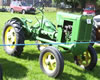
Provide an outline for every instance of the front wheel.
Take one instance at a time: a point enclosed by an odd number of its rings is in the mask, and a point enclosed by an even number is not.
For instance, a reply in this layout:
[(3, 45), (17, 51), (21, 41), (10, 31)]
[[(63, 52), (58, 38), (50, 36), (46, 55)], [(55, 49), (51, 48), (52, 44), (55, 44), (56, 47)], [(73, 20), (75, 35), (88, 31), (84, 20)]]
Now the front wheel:
[(40, 55), (39, 59), (40, 63), (40, 67), (44, 73), (51, 77), (56, 77), (60, 75), (63, 71), (64, 66), (64, 62), (63, 58), (61, 54), (58, 50), (59, 49), (57, 49), (54, 47), (48, 46), (50, 47), (46, 47), (45, 50), (44, 48)]
[(79, 56), (75, 56), (74, 59), (76, 64), (83, 68), (87, 70), (91, 70), (96, 66), (97, 60), (97, 56), (96, 52), (92, 46), (91, 45), (87, 48), (89, 49), (81, 55)]

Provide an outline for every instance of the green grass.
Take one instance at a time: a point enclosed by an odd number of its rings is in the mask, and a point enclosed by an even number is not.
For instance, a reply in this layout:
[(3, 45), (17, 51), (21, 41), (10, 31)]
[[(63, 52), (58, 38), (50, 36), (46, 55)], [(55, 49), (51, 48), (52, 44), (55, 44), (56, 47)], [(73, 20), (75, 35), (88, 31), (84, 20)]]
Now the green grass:
[[(25, 45), (24, 50), (21, 56), (20, 57), (20, 58), (15, 57), (7, 55), (3, 49), (4, 48), (0, 46), (0, 64), (2, 65), (3, 71), (3, 76), (4, 80), (100, 80), (100, 60), (98, 60), (98, 62), (96, 66), (93, 71), (86, 71), (82, 69), (76, 65), (74, 64), (73, 55), (71, 54), (63, 53), (64, 59), (64, 70), (62, 74), (63, 75), (61, 75), (56, 79), (49, 77), (42, 72), (40, 68), (39, 61), (39, 56), (40, 52), (37, 50), (36, 46), (26, 46)], [(2, 44), (2, 38), (1, 40), (2, 34), (2, 32), (4, 24), (7, 20), (12, 18), (13, 17), (20, 17), (32, 19), (33, 23), (35, 23), (36, 22), (35, 17), (36, 15), (27, 15), (29, 14), (23, 15), (18, 13), (17, 15), (17, 13), (13, 14), (9, 13), (4, 13), (0, 12), (0, 44)], [(45, 15), (47, 18), (55, 24), (56, 24), (56, 12), (46, 12)], [(100, 58), (100, 46), (95, 46), (95, 48), (98, 54), (98, 58)], [(34, 41), (27, 41), (29, 40), (25, 41), (25, 43), (30, 44), (30, 43), (34, 43)], [(37, 14), (37, 16), (40, 20), (41, 16), (40, 13), (38, 16)]]

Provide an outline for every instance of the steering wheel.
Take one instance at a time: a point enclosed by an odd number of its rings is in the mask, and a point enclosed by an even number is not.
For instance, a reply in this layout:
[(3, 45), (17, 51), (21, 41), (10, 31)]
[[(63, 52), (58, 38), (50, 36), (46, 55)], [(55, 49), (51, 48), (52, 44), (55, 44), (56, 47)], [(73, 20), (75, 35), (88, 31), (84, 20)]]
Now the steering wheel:
[(36, 9), (37, 10), (38, 10), (43, 13), (44, 6), (43, 2), (36, 2), (34, 5), (34, 6)]

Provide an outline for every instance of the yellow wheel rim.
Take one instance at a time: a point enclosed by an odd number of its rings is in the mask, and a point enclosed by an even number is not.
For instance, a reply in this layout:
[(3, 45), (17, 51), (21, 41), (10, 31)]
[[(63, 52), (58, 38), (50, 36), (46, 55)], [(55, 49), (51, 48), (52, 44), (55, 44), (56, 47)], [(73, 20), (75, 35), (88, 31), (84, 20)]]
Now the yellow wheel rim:
[(56, 61), (55, 56), (50, 52), (48, 52), (44, 54), (42, 62), (43, 62), (43, 66), (45, 70), (49, 73), (51, 73), (55, 71), (56, 67)]
[[(12, 26), (8, 26), (8, 27), (5, 32), (5, 44), (9, 44), (13, 45), (16, 44), (16, 34), (14, 28)], [(16, 48), (14, 47), (16, 46), (7, 46), (7, 48), (12, 49)]]
[(84, 52), (82, 56), (77, 56), (79, 65), (84, 68), (85, 67), (86, 67), (90, 64), (91, 60), (91, 56), (89, 52), (87, 51), (85, 52)]

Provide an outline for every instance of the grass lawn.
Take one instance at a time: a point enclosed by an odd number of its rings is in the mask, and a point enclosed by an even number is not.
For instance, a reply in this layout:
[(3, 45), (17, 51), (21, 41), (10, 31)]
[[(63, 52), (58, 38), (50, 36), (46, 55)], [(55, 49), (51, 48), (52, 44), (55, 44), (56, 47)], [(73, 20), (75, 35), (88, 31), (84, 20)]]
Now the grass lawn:
[[(71, 54), (63, 53), (64, 59), (64, 70), (62, 75), (61, 75), (56, 79), (49, 77), (42, 72), (40, 68), (39, 61), (39, 56), (40, 52), (37, 50), (36, 46), (26, 46), (25, 45), (24, 50), (21, 56), (20, 57), (20, 58), (15, 57), (7, 55), (3, 49), (4, 48), (0, 46), (0, 64), (2, 65), (3, 71), (3, 79), (6, 80), (100, 80), (100, 53), (99, 55), (100, 51), (100, 46), (94, 46), (98, 54), (98, 62), (96, 66), (93, 71), (86, 71), (82, 69), (78, 66), (74, 64), (73, 55)], [(7, 20), (12, 18), (13, 17), (20, 17), (32, 19), (33, 23), (37, 22), (36, 21), (35, 16), (37, 15), (27, 15), (29, 14), (24, 15), (17, 13), (12, 14), (10, 13), (4, 13), (0, 12), (0, 44), (2, 44), (2, 32), (4, 24)], [(47, 18), (55, 24), (56, 24), (56, 12), (46, 12), (45, 15)], [(34, 43), (34, 41), (27, 41), (29, 40), (25, 41), (25, 43), (30, 44), (30, 43)], [(40, 19), (41, 17), (40, 13), (39, 15), (36, 16)]]

